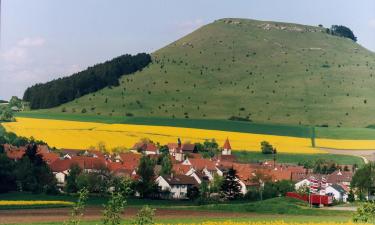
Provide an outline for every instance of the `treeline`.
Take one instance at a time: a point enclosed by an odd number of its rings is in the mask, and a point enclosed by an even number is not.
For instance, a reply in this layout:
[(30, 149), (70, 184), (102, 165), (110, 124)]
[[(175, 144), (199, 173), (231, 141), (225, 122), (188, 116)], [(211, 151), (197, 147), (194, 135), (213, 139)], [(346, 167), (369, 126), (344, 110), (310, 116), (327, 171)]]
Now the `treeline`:
[(345, 26), (341, 25), (332, 25), (330, 30), (327, 27), (326, 32), (328, 33), (335, 36), (343, 37), (348, 38), (356, 42), (357, 42), (357, 37), (356, 37), (351, 29)]
[(23, 98), (24, 101), (29, 102), (31, 109), (51, 108), (73, 100), (89, 93), (95, 92), (108, 86), (119, 86), (119, 78), (123, 75), (127, 75), (143, 69), (145, 67), (151, 62), (151, 56), (145, 53), (141, 53), (133, 56), (128, 54), (118, 57), (106, 62), (90, 67), (85, 70), (72, 75), (72, 76), (61, 78), (42, 84), (37, 84), (26, 89)]

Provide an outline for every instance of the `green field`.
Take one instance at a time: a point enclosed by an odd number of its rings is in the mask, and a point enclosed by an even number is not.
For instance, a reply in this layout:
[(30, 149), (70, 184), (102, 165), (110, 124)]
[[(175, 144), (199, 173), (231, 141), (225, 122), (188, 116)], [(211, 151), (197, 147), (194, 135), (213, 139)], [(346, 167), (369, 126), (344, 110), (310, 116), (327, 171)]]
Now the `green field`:
[[(175, 224), (182, 223), (186, 224), (191, 223), (201, 223), (207, 221), (214, 221), (218, 222), (229, 221), (237, 222), (256, 221), (279, 221), (281, 220), (287, 222), (307, 222), (305, 221), (316, 222), (328, 221), (337, 222), (348, 222), (351, 218), (351, 214), (344, 211), (337, 211), (325, 210), (313, 208), (309, 208), (308, 204), (297, 200), (282, 197), (256, 202), (246, 202), (244, 201), (227, 204), (213, 204), (198, 206), (181, 206), (178, 201), (171, 202), (170, 200), (165, 202), (169, 204), (162, 204), (166, 207), (182, 210), (186, 210), (186, 217), (165, 219), (156, 219), (156, 222), (164, 224), (166, 223)], [(236, 217), (220, 218), (212, 218), (208, 217), (196, 218), (198, 217), (188, 218), (189, 211), (208, 211), (232, 213), (237, 213)], [(85, 221), (81, 224), (96, 224), (100, 221)], [(131, 218), (127, 218), (123, 220), (124, 225), (131, 223)], [(52, 222), (53, 223), (37, 223), (40, 224), (60, 224)], [(160, 206), (155, 206), (154, 204), (153, 208), (160, 208)], [(144, 204), (148, 204), (149, 203), (144, 202)]]
[[(303, 164), (305, 162), (311, 162), (322, 159), (328, 161), (332, 161), (338, 164), (345, 165), (352, 165), (357, 164), (355, 165), (361, 166), (365, 164), (362, 158), (355, 156), (346, 155), (328, 154), (296, 154), (282, 153), (278, 153), (276, 157), (277, 163)], [(237, 158), (239, 162), (247, 163), (263, 161), (269, 160), (273, 161), (273, 155), (268, 155), (262, 154), (258, 152), (240, 151), (234, 151), (233, 153)]]
[[(67, 114), (84, 116), (89, 115), (149, 117), (208, 119), (226, 120), (233, 116), (247, 118), (257, 123), (300, 125), (322, 125), (332, 127), (366, 127), (375, 123), (372, 113), (375, 109), (375, 54), (350, 40), (327, 34), (323, 28), (293, 24), (259, 21), (243, 19), (222, 19), (209, 24), (153, 53), (153, 63), (142, 71), (129, 76), (122, 76), (119, 87), (109, 87), (92, 94), (87, 95), (56, 108), (43, 110), (41, 112), (62, 113), (63, 107)], [(375, 136), (372, 132), (366, 132), (367, 138)], [(84, 107), (87, 113), (81, 113)], [(334, 135), (346, 135), (339, 132)]]

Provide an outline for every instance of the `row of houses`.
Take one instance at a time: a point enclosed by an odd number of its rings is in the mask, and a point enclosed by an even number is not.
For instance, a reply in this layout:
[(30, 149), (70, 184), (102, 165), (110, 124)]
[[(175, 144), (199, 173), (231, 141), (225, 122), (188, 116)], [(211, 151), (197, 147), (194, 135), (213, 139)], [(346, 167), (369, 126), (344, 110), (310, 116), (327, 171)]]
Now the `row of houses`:
[[(266, 181), (270, 181), (274, 182), (284, 180), (289, 180), (296, 183), (296, 189), (308, 184), (310, 175), (320, 178), (324, 175), (317, 174), (313, 174), (312, 171), (301, 166), (277, 163), (276, 161), (269, 161), (258, 163), (241, 163), (237, 161), (234, 155), (232, 155), (232, 149), (228, 138), (221, 147), (221, 154), (211, 159), (203, 158), (201, 154), (197, 153), (195, 144), (184, 143), (183, 145), (179, 139), (177, 143), (168, 143), (168, 149), (173, 166), (171, 175), (156, 176), (155, 179), (161, 190), (170, 192), (170, 198), (182, 199), (187, 197), (188, 189), (194, 186), (199, 186), (203, 181), (212, 182), (216, 176), (224, 176), (228, 170), (232, 168), (236, 170), (237, 174), (237, 180), (241, 187), (242, 194), (246, 194), (249, 189), (253, 187), (257, 187)], [(156, 159), (160, 154), (158, 146), (151, 142), (145, 143), (141, 142), (135, 144), (131, 150), (127, 152), (111, 155), (107, 155), (98, 151), (63, 149), (58, 153), (50, 151), (47, 146), (38, 146), (38, 152), (50, 167), (56, 178), (60, 187), (64, 186), (72, 165), (76, 164), (85, 172), (91, 172), (106, 169), (116, 176), (126, 176), (137, 180), (137, 168), (140, 160), (143, 154)], [(333, 173), (325, 176), (328, 181), (328, 185), (337, 191), (345, 190), (346, 196), (349, 189), (349, 185), (354, 173), (347, 171), (336, 171)], [(26, 147), (17, 148), (9, 145), (3, 145), (8, 157), (14, 160), (19, 160), (25, 153)], [(155, 174), (159, 174), (161, 167), (156, 165), (155, 170)], [(336, 199), (346, 201), (346, 197), (339, 195)]]

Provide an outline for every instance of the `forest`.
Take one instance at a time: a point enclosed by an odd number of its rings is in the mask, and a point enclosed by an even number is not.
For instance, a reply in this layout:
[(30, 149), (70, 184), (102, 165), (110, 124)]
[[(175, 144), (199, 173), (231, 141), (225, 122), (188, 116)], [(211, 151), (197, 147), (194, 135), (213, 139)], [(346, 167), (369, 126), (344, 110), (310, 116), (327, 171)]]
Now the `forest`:
[(123, 75), (128, 75), (141, 70), (151, 62), (151, 55), (144, 53), (140, 53), (134, 56), (128, 54), (117, 57), (109, 61), (90, 67), (83, 71), (79, 72), (67, 77), (56, 79), (46, 83), (40, 83), (26, 89), (23, 98), (24, 101), (29, 102), (31, 109), (41, 109), (54, 107), (73, 100), (87, 94), (95, 92), (106, 87), (119, 85), (118, 79)]

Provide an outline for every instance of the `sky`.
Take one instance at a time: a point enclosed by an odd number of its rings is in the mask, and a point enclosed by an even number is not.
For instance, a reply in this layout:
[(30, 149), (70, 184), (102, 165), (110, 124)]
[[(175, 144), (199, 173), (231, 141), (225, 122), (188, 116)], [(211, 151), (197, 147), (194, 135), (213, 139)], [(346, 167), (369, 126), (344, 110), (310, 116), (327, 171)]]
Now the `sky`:
[(67, 76), (98, 63), (126, 53), (134, 54), (140, 52), (150, 53), (191, 32), (201, 26), (212, 22), (217, 19), (231, 17), (297, 23), (311, 25), (323, 24), (326, 28), (336, 23), (350, 27), (358, 38), (358, 43), (375, 52), (375, 0), (369, 0), (228, 0), (65, 0), (61, 1), (43, 0), (2, 0), (0, 54), (0, 99), (8, 100), (13, 95), (21, 97), (26, 88), (36, 83), (49, 81), (62, 76)]

